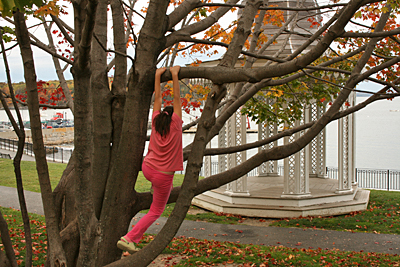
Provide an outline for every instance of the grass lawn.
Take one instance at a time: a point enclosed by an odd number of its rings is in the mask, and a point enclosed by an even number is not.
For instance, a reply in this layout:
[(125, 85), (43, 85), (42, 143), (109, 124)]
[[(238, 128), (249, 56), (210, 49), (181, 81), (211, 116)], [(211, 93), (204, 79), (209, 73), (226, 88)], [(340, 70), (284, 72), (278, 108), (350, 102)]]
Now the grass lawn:
[[(7, 222), (15, 253), (18, 265), (21, 266), (25, 266), (24, 262), (26, 250), (25, 241), (25, 235), (23, 225), (22, 217), (20, 211), (13, 209), (8, 208), (4, 208), (0, 206), (0, 209), (4, 217)], [(33, 214), (29, 214), (30, 218), (32, 238), (33, 252), (33, 266), (44, 266), (46, 258), (47, 244), (47, 238), (45, 222), (44, 216)], [(0, 247), (3, 251), (3, 245), (1, 242)]]
[(400, 234), (400, 192), (392, 192), (375, 190), (371, 190), (370, 199), (369, 204), (366, 211), (352, 213), (347, 215), (324, 217), (311, 217), (288, 219), (279, 220), (271, 224), (274, 226), (289, 227), (315, 228), (331, 230), (378, 233), (387, 234)]
[[(36, 168), (35, 162), (29, 161), (21, 161), (21, 170), (24, 189), (30, 191), (36, 192), (40, 192), (40, 188)], [(16, 182), (14, 170), (13, 161), (9, 159), (0, 159), (0, 185), (3, 186), (13, 187), (16, 188)], [(51, 183), (53, 190), (59, 182), (61, 176), (67, 165), (59, 163), (48, 163), (49, 173)]]
[[(246, 245), (228, 242), (220, 242), (181, 237), (173, 240), (165, 250), (164, 253), (170, 254), (174, 257), (179, 255), (182, 260), (177, 266), (196, 266), (218, 264), (244, 264), (241, 266), (268, 266), (272, 265), (283, 266), (399, 266), (400, 256), (376, 253), (348, 252), (333, 250), (294, 249), (274, 246), (260, 246)], [(370, 197), (370, 202), (366, 211), (353, 213), (346, 215), (326, 217), (312, 217), (277, 220), (271, 225), (285, 227), (306, 227), (344, 231), (355, 231), (394, 234), (400, 234), (400, 193), (372, 190)], [(8, 223), (14, 246), (20, 266), (24, 266), (24, 236), (22, 222), (19, 211), (0, 207), (3, 214)], [(44, 218), (38, 215), (30, 214), (33, 234), (34, 257), (34, 266), (42, 266), (45, 260), (45, 252), (47, 248)], [(33, 162), (23, 162), (21, 166), (25, 188), (27, 190), (39, 192), (36, 170)], [(0, 159), (0, 185), (15, 187), (12, 160)], [(187, 215), (187, 219), (209, 221), (234, 224), (241, 222), (240, 218), (233, 216), (220, 216), (210, 212), (197, 215)], [(66, 166), (65, 164), (50, 164), (49, 169), (53, 187), (57, 184), (58, 180)], [(150, 191), (150, 184), (140, 173), (136, 187), (136, 190), (140, 192)], [(155, 237), (147, 234), (138, 246), (143, 247)], [(183, 179), (183, 175), (175, 175), (174, 186), (180, 185)], [(163, 215), (168, 216), (175, 204), (169, 204)]]
[[(288, 248), (281, 246), (263, 246), (243, 244), (239, 244), (231, 242), (220, 242), (211, 240), (200, 240), (192, 238), (175, 238), (163, 252), (168, 253), (181, 255), (183, 259), (177, 266), (208, 266), (220, 264), (225, 267), (228, 264), (239, 264), (244, 267), (257, 266), (263, 267), (268, 266), (382, 266), (399, 266), (400, 256), (378, 253), (353, 252), (334, 250)], [(146, 238), (151, 240), (151, 236)]]
[[(205, 266), (222, 264), (223, 267), (227, 264), (240, 264), (240, 266), (340, 266), (399, 266), (400, 256), (380, 253), (347, 252), (337, 250), (305, 249), (287, 248), (280, 246), (261, 246), (241, 244), (229, 242), (221, 242), (209, 240), (201, 240), (192, 238), (181, 237), (173, 239), (163, 253), (168, 255), (171, 260), (175, 257), (179, 257), (181, 261), (177, 266)], [(19, 211), (12, 209), (0, 207), (2, 213), (7, 221), (14, 248), (19, 266), (24, 266), (25, 248), (24, 236), (21, 216)], [(43, 216), (30, 214), (31, 227), (33, 235), (33, 266), (44, 266), (46, 255), (47, 246), (45, 225)], [(155, 237), (151, 235), (145, 235), (140, 242), (139, 247), (143, 248), (147, 244)], [(166, 267), (169, 262), (165, 261)]]

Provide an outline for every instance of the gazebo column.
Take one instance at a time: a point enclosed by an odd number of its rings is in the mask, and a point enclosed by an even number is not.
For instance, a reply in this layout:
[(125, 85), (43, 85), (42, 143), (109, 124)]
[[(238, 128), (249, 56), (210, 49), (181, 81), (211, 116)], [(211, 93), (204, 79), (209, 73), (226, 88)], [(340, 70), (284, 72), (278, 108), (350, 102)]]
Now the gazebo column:
[[(350, 135), (351, 143), (351, 165), (352, 183), (353, 185), (357, 185), (356, 176), (356, 114), (355, 112), (350, 115), (351, 119), (351, 137)], [(354, 92), (350, 94), (350, 98), (349, 101), (351, 106), (355, 106), (356, 104), (356, 93)]]
[[(342, 118), (338, 120), (338, 188), (336, 193), (346, 193), (352, 191), (352, 185), (355, 184), (355, 170), (354, 163), (355, 165), (354, 148), (355, 144), (354, 143), (354, 118), (353, 114), (352, 114)], [(352, 105), (354, 105), (355, 98), (355, 94), (351, 93), (348, 100), (342, 108), (342, 110), (346, 110)]]
[[(227, 147), (227, 141), (226, 126), (226, 122), (220, 130), (218, 136), (218, 148), (223, 148)], [(221, 155), (218, 155), (218, 173), (221, 173), (227, 170), (227, 155), (225, 154)], [(219, 112), (221, 111), (220, 109)]]
[[(208, 177), (212, 175), (212, 165), (211, 156), (207, 155), (209, 156), (205, 156), (203, 161), (204, 163), (204, 177)], [(211, 148), (211, 141), (206, 145), (206, 149), (209, 148)]]
[[(277, 123), (270, 123), (264, 122), (266, 123), (259, 123), (258, 126), (258, 140), (262, 140), (275, 135), (279, 132), (278, 131)], [(273, 177), (279, 176), (278, 171), (278, 161), (269, 161), (261, 164), (258, 168), (258, 172), (259, 176), (275, 176)], [(277, 140), (266, 145), (264, 145), (258, 148), (258, 151), (271, 149), (277, 146), (278, 142)], [(270, 101), (269, 98), (265, 98), (266, 101)]]
[[(312, 141), (309, 145), (310, 155), (310, 177), (321, 178), (327, 178), (326, 171), (326, 128), (324, 128)], [(311, 121), (315, 121), (322, 117), (325, 111), (325, 106), (320, 106), (315, 102), (310, 105), (309, 114)]]
[[(240, 111), (237, 111), (230, 117), (227, 123), (227, 134), (228, 146), (235, 146), (247, 143), (246, 142), (246, 116), (241, 115)], [(247, 188), (247, 174), (228, 184), (227, 185), (225, 193), (232, 196), (237, 196), (250, 195)], [(234, 153), (228, 155), (227, 160), (227, 168), (231, 169), (238, 165), (246, 160), (246, 151)]]
[[(298, 152), (284, 159), (284, 185), (283, 192), (281, 196), (283, 198), (302, 198), (311, 196), (309, 189), (309, 150), (308, 145), (302, 149)], [(299, 138), (303, 135), (303, 131), (296, 133), (289, 137), (284, 137), (284, 143), (285, 145), (293, 142)], [(305, 115), (305, 121), (308, 122), (309, 120), (309, 113), (306, 108)], [(295, 127), (300, 125), (301, 121), (297, 121), (290, 127)]]

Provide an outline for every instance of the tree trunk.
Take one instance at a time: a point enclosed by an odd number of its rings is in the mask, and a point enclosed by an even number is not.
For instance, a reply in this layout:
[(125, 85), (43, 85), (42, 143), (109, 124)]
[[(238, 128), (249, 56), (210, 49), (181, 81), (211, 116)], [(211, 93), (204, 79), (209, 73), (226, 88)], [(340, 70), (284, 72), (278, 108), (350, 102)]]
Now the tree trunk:
[(22, 180), (21, 170), (20, 166), (25, 142), (25, 133), (22, 118), (17, 104), (15, 99), (13, 87), (11, 80), (10, 72), (7, 58), (4, 45), (3, 40), (2, 30), (0, 30), (0, 40), (1, 48), (3, 52), (3, 57), (6, 73), (10, 94), (14, 108), (18, 118), (19, 126), (15, 121), (11, 112), (4, 98), (3, 94), (0, 94), (0, 99), (4, 109), (9, 119), (12, 123), (14, 130), (18, 137), (18, 145), (17, 152), (15, 156), (13, 161), (17, 187), (18, 197), (21, 210), (21, 214), (23, 219), (25, 235), (26, 251), (25, 262), (27, 266), (32, 266), (32, 238), (31, 233), (29, 216), (27, 210), (24, 194)]
[[(114, 80), (111, 87), (111, 91), (113, 96), (112, 105), (112, 122), (113, 126), (112, 147), (112, 155), (111, 162), (114, 162), (114, 159), (118, 150), (122, 128), (126, 95), (127, 81), (127, 58), (119, 54), (115, 54)], [(114, 50), (122, 54), (126, 54), (127, 49), (126, 48), (127, 39), (124, 33), (125, 29), (123, 8), (121, 5), (119, 0), (112, 0), (111, 3), (113, 23)], [(132, 11), (130, 9), (129, 16), (127, 23), (130, 23), (130, 19), (132, 15)], [(130, 33), (130, 28), (128, 25), (126, 32)]]
[(7, 257), (7, 256), (4, 252), (0, 250), (0, 266), (9, 267), (17, 267), (17, 264), (13, 266), (11, 264)]
[(8, 264), (4, 266), (18, 267), (16, 260), (10, 237), (7, 223), (2, 214), (1, 209), (0, 212), (0, 231), (3, 245), (4, 245), (5, 254), (3, 254), (3, 251), (0, 251), (0, 263), (5, 262), (3, 263)]
[[(93, 111), (89, 112), (93, 115), (93, 139), (92, 170), (92, 185), (94, 202), (97, 218), (100, 218), (101, 207), (103, 203), (104, 193), (110, 166), (111, 150), (113, 127), (111, 117), (112, 109), (111, 111), (112, 96), (109, 88), (109, 84), (107, 72), (107, 53), (102, 47), (107, 48), (107, 0), (100, 0), (97, 8), (94, 32), (97, 38), (93, 39), (91, 55), (91, 82), (90, 86), (91, 90), (92, 106)], [(102, 46), (98, 43), (101, 42)]]
[(49, 243), (51, 246), (49, 259), (50, 259), (50, 266), (66, 266), (66, 261), (60, 238), (57, 218), (55, 215), (55, 210), (52, 195), (52, 191), (49, 176), (43, 139), (41, 125), (39, 110), (39, 105), (33, 57), (30, 45), (29, 36), (25, 22), (24, 15), (18, 11), (14, 13), (14, 18), (16, 29), (17, 40), (20, 48), (24, 66), (24, 73), (27, 90), (28, 100), (28, 106), (30, 117), (33, 146), (41, 191), (42, 200), (46, 219), (46, 224), (48, 235)]
[[(79, 232), (77, 229), (76, 212), (75, 206), (74, 185), (76, 158), (76, 154), (74, 151), (67, 165), (57, 186), (53, 192), (53, 197), (55, 202), (56, 214), (57, 218), (59, 218), (59, 223), (60, 233), (67, 261), (67, 266), (75, 266), (78, 256), (80, 239), (79, 238)], [(70, 229), (76, 229), (76, 230), (70, 233)]]
[(72, 71), (74, 77), (75, 97), (75, 110), (74, 123), (75, 131), (74, 142), (76, 155), (77, 159), (76, 164), (76, 173), (74, 183), (78, 224), (80, 237), (79, 254), (77, 261), (77, 266), (94, 266), (97, 255), (97, 247), (100, 229), (98, 224), (98, 220), (95, 215), (95, 210), (92, 187), (91, 174), (92, 132), (92, 120), (91, 111), (92, 105), (90, 87), (91, 72), (90, 57), (92, 37), (98, 2), (94, 0), (82, 1), (74, 4), (75, 12), (75, 24), (76, 36), (75, 41), (76, 55)]

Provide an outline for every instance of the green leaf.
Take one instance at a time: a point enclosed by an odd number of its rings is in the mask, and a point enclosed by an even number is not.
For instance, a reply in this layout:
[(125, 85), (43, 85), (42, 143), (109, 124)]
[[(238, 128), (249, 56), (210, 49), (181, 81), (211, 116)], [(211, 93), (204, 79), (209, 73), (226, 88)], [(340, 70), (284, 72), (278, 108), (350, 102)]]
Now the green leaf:
[(12, 0), (0, 0), (0, 11), (2, 14), (2, 16), (6, 16), (11, 17), (12, 15), (12, 10), (14, 9), (15, 5), (14, 1)]
[(357, 18), (361, 18), (362, 16), (362, 15), (361, 11), (359, 11), (355, 13), (354, 17)]
[(203, 9), (200, 9), (199, 13), (200, 11), (200, 13), (203, 17), (207, 17), (207, 13), (205, 8), (201, 8)]

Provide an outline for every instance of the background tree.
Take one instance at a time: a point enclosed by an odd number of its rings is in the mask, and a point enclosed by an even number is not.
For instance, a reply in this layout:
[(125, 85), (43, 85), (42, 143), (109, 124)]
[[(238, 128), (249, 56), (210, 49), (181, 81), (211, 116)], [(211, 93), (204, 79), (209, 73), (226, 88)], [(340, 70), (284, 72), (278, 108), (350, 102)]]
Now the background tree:
[[(203, 2), (199, 0), (171, 1), (151, 0), (141, 12), (134, 10), (135, 1), (73, 0), (74, 28), (70, 27), (57, 16), (58, 3), (50, 2), (36, 10), (36, 16), (52, 15), (44, 25), (57, 25), (58, 30), (52, 34), (61, 34), (73, 48), (68, 55), (57, 50), (38, 44), (28, 30), (22, 13), (15, 11), (13, 21), (24, 64), (25, 76), (35, 154), (41, 187), (50, 247), (48, 260), (51, 266), (146, 266), (161, 252), (172, 239), (182, 222), (194, 196), (233, 181), (266, 161), (282, 159), (302, 149), (330, 122), (357, 110), (374, 101), (400, 96), (396, 78), (399, 72), (399, 43), (398, 6), (397, 2), (351, 0), (344, 3), (333, 3), (316, 8), (299, 1), (295, 7), (283, 8), (258, 0), (250, 0), (238, 5), (238, 0), (229, 0), (224, 3)], [(171, 66), (178, 56), (196, 57), (195, 53), (215, 53), (216, 47), (226, 49), (217, 51), (221, 56), (217, 66), (204, 68), (195, 57), (194, 65), (181, 68), (179, 78), (204, 78), (210, 81), (208, 88), (188, 85), (200, 95), (207, 93), (206, 101), (201, 116), (197, 122), (197, 130), (193, 143), (183, 149), (187, 166), (182, 186), (173, 189), (169, 202), (177, 202), (165, 226), (150, 244), (134, 255), (121, 259), (121, 253), (115, 245), (120, 236), (124, 235), (133, 216), (151, 205), (151, 193), (137, 193), (134, 188), (142, 160), (146, 139), (147, 125), (154, 84), (154, 74), (158, 65)], [(58, 185), (52, 192), (49, 184), (40, 125), (38, 92), (31, 48), (32, 43), (70, 65), (74, 80), (75, 151)], [(311, 99), (332, 102), (328, 110), (320, 119), (285, 131), (271, 138), (240, 146), (214, 149), (204, 149), (209, 141), (217, 134), (229, 117), (247, 102), (245, 112), (262, 121), (289, 121), (300, 115), (301, 109)], [(260, 146), (304, 129), (309, 129), (293, 143), (261, 151), (238, 166), (222, 173), (198, 180), (204, 156), (236, 152)], [(340, 111), (350, 93), (365, 79), (385, 86), (365, 101), (344, 111)], [(304, 36), (304, 42), (288, 55), (265, 55), (264, 51), (284, 34)], [(308, 20), (319, 29), (308, 34), (297, 32), (290, 25), (296, 24), (301, 20)], [(233, 19), (225, 28), (217, 23), (234, 8), (240, 10), (238, 20)], [(256, 99), (257, 94), (265, 94), (274, 99), (276, 106), (268, 106)], [(272, 24), (280, 30), (273, 37), (261, 29), (264, 24)], [(266, 64), (257, 68), (252, 67), (257, 60), (264, 60)], [(114, 75), (111, 87), (107, 76), (113, 67)], [(281, 14), (286, 11), (295, 12), (295, 16), (285, 17)], [(168, 71), (161, 78), (166, 82), (172, 77)], [(2, 0), (2, 13), (11, 8)], [(334, 79), (331, 73), (341, 73), (341, 79)], [(235, 82), (235, 87), (227, 92), (227, 85)], [(346, 29), (356, 24), (361, 30)], [(112, 26), (107, 24), (108, 15), (112, 17)], [(140, 25), (140, 31), (134, 30), (132, 25)], [(216, 108), (223, 109), (216, 118)], [(311, 15), (300, 15), (306, 10)], [(327, 17), (321, 21), (321, 14)], [(109, 60), (109, 52), (114, 57)]]

